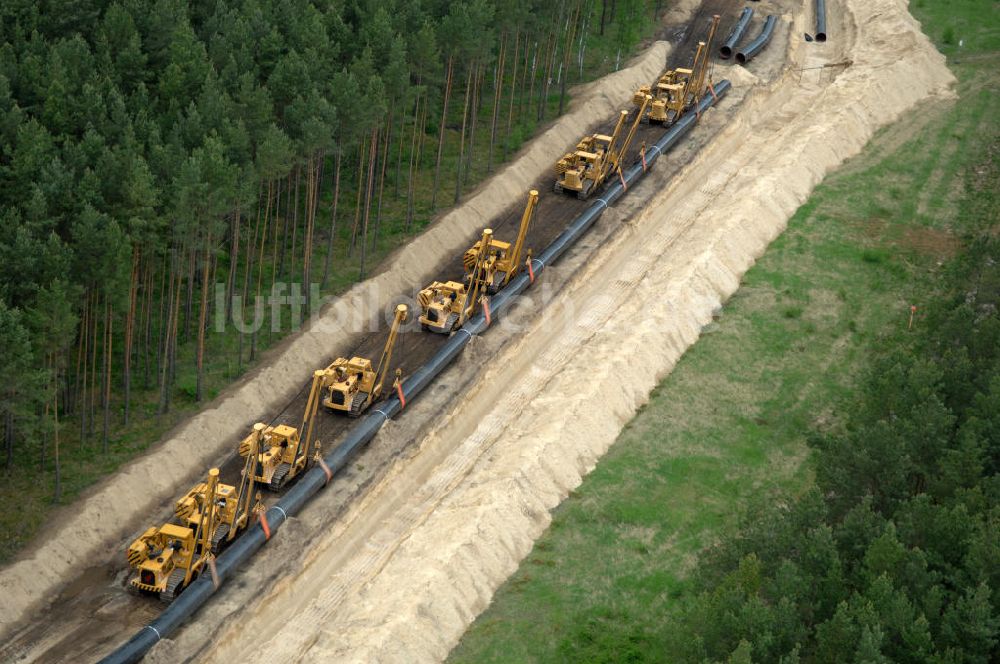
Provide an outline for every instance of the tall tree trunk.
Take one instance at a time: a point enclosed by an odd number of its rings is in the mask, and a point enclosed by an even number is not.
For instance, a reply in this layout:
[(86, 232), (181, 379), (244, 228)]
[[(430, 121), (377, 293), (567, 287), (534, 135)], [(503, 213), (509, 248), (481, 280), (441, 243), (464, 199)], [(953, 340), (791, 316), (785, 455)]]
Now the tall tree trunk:
[(566, 94), (567, 80), (569, 77), (569, 67), (571, 59), (573, 40), (574, 42), (578, 20), (578, 15), (580, 7), (579, 3), (575, 3), (570, 12), (568, 30), (564, 46), (563, 61), (560, 78), (560, 98), (558, 114), (560, 116), (563, 114)]
[[(172, 301), (172, 290), (167, 297), (168, 288), (173, 286), (173, 275), (172, 266), (173, 260), (172, 251), (164, 254), (160, 280), (158, 316), (157, 343), (156, 369), (157, 385), (161, 386), (162, 367), (165, 360), (165, 345), (160, 341), (165, 335), (164, 331), (169, 309), (169, 305)], [(168, 274), (170, 280), (168, 286)]]
[(466, 164), (463, 174), (463, 181), (467, 184), (474, 165), (475, 139), (475, 133), (478, 122), (478, 111), (479, 105), (478, 101), (481, 96), (481, 92), (482, 82), (485, 76), (484, 67), (478, 62), (474, 68), (472, 97), (469, 138), (469, 148), (467, 154)]
[(131, 372), (133, 339), (136, 315), (140, 260), (140, 253), (137, 244), (133, 249), (133, 256), (129, 290), (129, 306), (126, 318), (126, 324), (124, 344), (123, 373), (123, 395), (124, 399), (123, 424), (127, 425), (129, 421), (131, 388)]
[(378, 141), (379, 127), (377, 123), (372, 129), (369, 153), (368, 168), (364, 206), (363, 228), (361, 242), (361, 251), (360, 280), (364, 280), (366, 276), (366, 257), (367, 237), (372, 196), (373, 192), (374, 169), (376, 160)]
[(535, 41), (534, 46), (534, 51), (531, 60), (531, 67), (529, 79), (530, 83), (527, 98), (525, 101), (526, 109), (530, 114), (531, 109), (530, 107), (534, 97), (534, 91), (538, 67), (539, 64), (538, 59), (540, 43), (539, 41)]
[(456, 205), (460, 200), (461, 196), (462, 174), (462, 170), (464, 159), (465, 137), (469, 107), (470, 97), (472, 90), (473, 73), (474, 67), (470, 65), (467, 77), (466, 93), (464, 99), (462, 121), (460, 137), (460, 148), (456, 168), (456, 177), (455, 200)]
[(142, 331), (142, 347), (141, 355), (143, 363), (143, 389), (148, 390), (150, 386), (149, 376), (150, 358), (153, 353), (150, 348), (151, 338), (153, 295), (153, 257), (147, 253), (144, 262), (143, 296)]
[(323, 278), (321, 284), (321, 290), (327, 287), (336, 235), (336, 226), (340, 187), (342, 147), (337, 147), (335, 161), (333, 201), (331, 205), (331, 223), (330, 230), (327, 242), (327, 249), (324, 264)]
[[(13, 467), (14, 447), (14, 416), (9, 410), (4, 413), (4, 424), (5, 462), (5, 468), (8, 475)], [(8, 390), (8, 396), (12, 399), (14, 395), (12, 390)]]
[(195, 251), (188, 251), (188, 255), (185, 302), (184, 309), (183, 341), (186, 342), (190, 339), (190, 328), (193, 318), (194, 281), (195, 281), (196, 268)]
[(95, 300), (93, 314), (91, 318), (92, 333), (91, 338), (91, 372), (90, 409), (88, 429), (89, 436), (93, 436), (96, 431), (96, 419), (98, 400), (100, 394), (97, 382), (97, 378), (99, 374), (97, 361), (98, 355), (98, 335), (99, 311), (101, 308), (101, 299), (96, 290), (94, 294)]
[(175, 294), (178, 284), (178, 280), (175, 275), (176, 267), (176, 249), (171, 249), (169, 284), (166, 300), (167, 304), (167, 312), (163, 327), (163, 335), (160, 389), (160, 413), (164, 414), (169, 411), (170, 399), (170, 375), (171, 333), (174, 328)]
[(195, 401), (201, 403), (204, 393), (204, 357), (207, 320), (209, 281), (209, 269), (211, 262), (211, 250), (213, 242), (211, 232), (207, 237), (203, 253), (201, 301), (199, 315), (199, 325), (197, 339), (196, 364), (197, 372)]
[[(260, 296), (263, 268), (264, 253), (268, 235), (268, 226), (270, 219), (270, 211), (272, 200), (272, 182), (268, 181), (268, 194), (265, 209), (262, 231), (260, 237), (260, 244), (259, 251), (256, 262), (257, 273), (255, 291), (253, 319), (254, 323), (251, 334), (251, 344), (249, 358), (250, 363), (256, 358), (258, 328), (256, 321), (256, 307)], [(277, 184), (278, 192), (278, 199), (280, 204), (280, 179)], [(277, 218), (274, 221), (275, 228), (277, 225)]]
[(508, 115), (502, 150), (503, 160), (506, 161), (508, 157), (509, 141), (511, 136), (516, 89), (519, 59), (518, 54), (520, 31), (516, 29), (515, 34), (514, 55), (513, 60), (514, 66), (512, 74)]
[[(89, 321), (91, 314), (91, 295), (88, 291), (84, 298), (84, 304), (80, 327), (80, 356), (82, 362), (78, 360), (77, 376), (80, 387), (78, 387), (78, 407), (80, 423), (80, 439), (82, 446), (86, 441), (87, 415), (87, 389), (89, 358)], [(82, 373), (80, 368), (82, 365)]]
[(104, 330), (105, 341), (104, 358), (104, 367), (103, 404), (102, 451), (107, 455), (109, 442), (110, 410), (112, 358), (113, 327), (112, 322), (113, 308), (109, 297), (106, 302), (106, 314)]
[(486, 170), (488, 174), (492, 172), (493, 157), (497, 135), (498, 110), (502, 96), (505, 60), (508, 36), (505, 31), (501, 38), (498, 58), (498, 62), (494, 71), (494, 95), (491, 113), (491, 129)]
[(227, 280), (225, 310), (224, 314), (227, 325), (232, 315), (232, 303), (234, 295), (239, 253), (239, 244), (241, 220), (240, 205), (239, 199), (237, 197), (230, 230), (231, 236), (230, 240), (229, 265)]
[(310, 296), (312, 281), (312, 265), (313, 241), (317, 202), (319, 197), (324, 156), (321, 151), (311, 157), (312, 162), (309, 171), (309, 179), (307, 189), (306, 230), (304, 238), (303, 265), (303, 283), (304, 295), (306, 299), (303, 311), (305, 315), (309, 315), (311, 307)]
[[(380, 172), (377, 198), (374, 233), (373, 232), (372, 250), (373, 254), (377, 252), (377, 245), (380, 233), (382, 214), (382, 203), (384, 190), (386, 167), (389, 155), (389, 143), (390, 135), (387, 133), (383, 146), (382, 155), (379, 166)], [(393, 114), (391, 108), (386, 122), (387, 132), (391, 132), (393, 121)]]
[[(240, 292), (240, 318), (237, 366), (237, 373), (242, 374), (243, 348), (245, 333), (247, 298), (250, 288), (250, 280), (253, 274), (252, 269), (256, 252), (258, 234), (262, 215), (260, 198), (263, 194), (263, 182), (258, 180), (258, 187), (257, 208), (252, 235), (247, 237), (250, 241), (245, 262), (243, 282)], [(270, 182), (267, 191), (267, 196), (270, 197)]]
[(297, 234), (300, 204), (299, 206), (299, 196), (301, 180), (301, 165), (296, 165), (295, 170), (295, 179), (294, 198), (292, 214), (292, 228), (291, 251), (289, 259), (290, 264), (288, 274), (291, 275), (295, 273), (295, 266), (297, 243)]
[(409, 232), (411, 227), (414, 211), (415, 175), (415, 169), (418, 163), (418, 131), (422, 131), (422, 126), (420, 121), (422, 116), (421, 101), (422, 95), (418, 88), (415, 103), (415, 118), (411, 140), (411, 148), (409, 157), (408, 170), (407, 202), (404, 226), (405, 232)]
[(431, 206), (432, 210), (436, 209), (436, 201), (439, 184), (440, 169), (443, 152), (445, 135), (446, 121), (452, 86), (453, 72), (453, 65), (454, 55), (449, 55), (446, 72), (446, 82), (441, 120), (439, 128), (438, 145), (434, 176), (432, 188), (432, 195)]
[(357, 237), (362, 215), (362, 193), (365, 181), (365, 159), (367, 148), (364, 142), (359, 141), (358, 149), (359, 155), (359, 161), (357, 179), (357, 188), (354, 220), (352, 229), (348, 255), (352, 257), (356, 245)]
[[(399, 200), (400, 196), (400, 185), (402, 158), (406, 141), (405, 130), (406, 126), (407, 114), (402, 111), (399, 115), (400, 119), (398, 131), (396, 132), (397, 136), (396, 164), (393, 184), (394, 188), (394, 200)], [(417, 87), (421, 84), (418, 76), (417, 83)], [(416, 117), (414, 117), (414, 122), (416, 121)]]
[(54, 493), (54, 501), (58, 504), (61, 500), (61, 493), (62, 489), (61, 480), (61, 465), (59, 435), (59, 424), (58, 377), (58, 370), (55, 368), (56, 364), (55, 359), (52, 360), (56, 387), (53, 391), (53, 403), (54, 425), (53, 429), (54, 437), (55, 482)]
[[(290, 200), (291, 184), (291, 173), (287, 177), (288, 186), (286, 188), (286, 207), (285, 214), (281, 215), (280, 211), (281, 207), (281, 179), (277, 180), (277, 200), (274, 219), (276, 232), (280, 218), (281, 227), (280, 238), (280, 248), (277, 261), (273, 267), (277, 275), (282, 278), (285, 273), (286, 254), (289, 236), (289, 230), (290, 216), (288, 213), (288, 205), (287, 201)], [(273, 249), (278, 250), (277, 243)]]
[[(280, 181), (279, 179), (278, 201), (275, 207), (272, 226), (273, 230), (273, 236), (271, 240), (272, 251), (271, 262), (271, 280), (269, 294), (273, 296), (275, 289), (275, 284), (280, 271), (277, 265), (277, 250), (279, 242), (280, 189)], [(285, 222), (290, 218), (289, 209), (291, 197), (291, 174), (289, 173), (285, 190), (285, 212), (284, 216)], [(273, 312), (272, 308), (268, 306), (268, 345), (270, 345), (274, 329)], [(283, 252), (287, 239), (287, 230), (281, 234), (280, 241)], [(263, 260), (260, 260), (259, 269), (263, 271), (264, 265)], [(266, 232), (262, 239), (262, 245), (266, 240)]]

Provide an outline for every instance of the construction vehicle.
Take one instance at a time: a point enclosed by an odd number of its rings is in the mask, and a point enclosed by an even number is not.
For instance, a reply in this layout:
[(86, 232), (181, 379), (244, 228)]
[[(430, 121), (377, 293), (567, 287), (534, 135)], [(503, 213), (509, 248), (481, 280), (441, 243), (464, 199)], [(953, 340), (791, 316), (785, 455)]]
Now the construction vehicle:
[[(308, 452), (312, 437), (314, 421), (320, 400), (322, 388), (328, 376), (324, 370), (316, 370), (314, 374), (301, 425), (297, 428), (284, 424), (270, 426), (263, 423), (255, 424), (252, 432), (240, 443), (239, 453), (242, 458), (252, 457), (256, 460), (251, 467), (254, 481), (263, 484), (273, 491), (279, 491), (285, 484), (298, 476), (307, 469), (309, 458)], [(304, 430), (305, 436), (301, 435)]]
[(653, 96), (644, 119), (649, 123), (669, 125), (677, 121), (690, 108), (699, 102), (704, 93), (711, 47), (720, 19), (720, 15), (713, 15), (707, 41), (699, 41), (692, 68), (679, 68), (665, 72), (654, 84), (640, 87), (633, 96), (633, 103), (638, 106), (645, 104), (646, 96)]
[[(235, 538), (250, 523), (253, 510), (251, 500), (256, 483), (253, 467), (257, 449), (251, 449), (246, 458), (239, 487), (218, 482), (215, 492), (216, 517), (212, 524), (203, 524), (203, 514), (199, 507), (210, 499), (210, 487), (208, 482), (199, 483), (175, 504), (175, 515), (182, 524), (193, 530), (203, 525), (205, 529), (212, 553), (217, 554)], [(260, 436), (251, 438), (251, 446), (259, 445)]]
[(212, 554), (209, 533), (214, 531), (217, 517), (217, 494), (219, 470), (213, 467), (209, 472), (204, 491), (200, 492), (195, 500), (198, 518), (194, 527), (168, 523), (158, 528), (152, 527), (148, 529), (127, 548), (127, 561), (138, 573), (130, 582), (130, 589), (146, 593), (157, 593), (162, 601), (169, 603), (195, 579), (208, 563)]
[[(463, 283), (453, 281), (433, 282), (427, 287), (419, 292), (418, 299), (422, 309), (422, 314), (419, 319), (422, 329), (446, 334), (462, 326), (473, 314), (486, 288), (486, 280), (485, 267), (490, 253), (480, 251), (477, 255), (473, 264)], [(492, 229), (486, 228), (478, 245), (482, 247), (492, 247)]]
[(338, 358), (326, 368), (325, 385), (328, 393), (323, 402), (324, 406), (333, 410), (347, 413), (350, 417), (357, 417), (381, 396), (385, 377), (389, 370), (394, 346), (397, 340), (399, 327), (407, 318), (408, 309), (406, 305), (401, 304), (396, 307), (394, 319), (384, 349), (377, 365), (373, 368), (371, 360), (359, 357), (345, 358)]
[(617, 172), (634, 136), (639, 123), (651, 98), (646, 95), (625, 140), (619, 146), (617, 142), (629, 111), (621, 111), (612, 135), (595, 134), (585, 137), (578, 143), (574, 152), (565, 154), (556, 164), (557, 179), (553, 188), (556, 193), (571, 192), (575, 193), (578, 199), (585, 200), (603, 184), (609, 173)]
[[(517, 275), (522, 266), (521, 257), (525, 240), (538, 200), (538, 191), (530, 190), (516, 239), (512, 249), (510, 243), (492, 239), (485, 260), (484, 268), (487, 293), (494, 294), (504, 287), (513, 278)], [(480, 239), (463, 255), (463, 265), (467, 274), (471, 274), (480, 256), (483, 244)]]

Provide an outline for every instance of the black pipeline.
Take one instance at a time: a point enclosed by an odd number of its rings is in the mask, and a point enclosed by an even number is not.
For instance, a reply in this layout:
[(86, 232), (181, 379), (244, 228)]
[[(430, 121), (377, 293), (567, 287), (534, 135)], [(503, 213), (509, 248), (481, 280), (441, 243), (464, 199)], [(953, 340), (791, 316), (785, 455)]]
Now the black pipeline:
[(741, 64), (747, 63), (761, 51), (768, 43), (772, 35), (777, 19), (774, 15), (769, 15), (766, 19), (760, 34), (751, 42), (737, 52), (736, 57), (737, 62)]
[[(260, 524), (251, 527), (217, 558), (216, 577), (220, 585), (237, 571), (277, 532), (288, 517), (297, 513), (313, 495), (320, 491), (360, 448), (372, 440), (383, 424), (404, 408), (397, 394), (382, 402), (352, 428), (338, 447), (323, 458), (329, 473), (316, 464), (301, 477), (285, 495), (264, 513), (267, 530)], [(623, 195), (631, 185), (640, 179), (659, 156), (672, 148), (696, 123), (699, 117), (730, 89), (730, 81), (724, 80), (715, 85), (712, 94), (705, 95), (696, 107), (677, 122), (645, 153), (645, 160), (628, 168), (537, 257), (532, 259), (532, 273), (518, 275), (500, 293), (489, 299), (490, 320), (496, 319), (512, 306), (516, 298), (530, 286), (541, 271), (556, 260), (582, 236), (611, 204)], [(212, 596), (216, 589), (210, 574), (198, 578), (154, 620), (134, 634), (126, 643), (101, 660), (101, 664), (130, 664), (138, 661), (160, 640), (173, 632)], [(481, 313), (473, 317), (451, 336), (432, 358), (405, 380), (402, 391), (407, 402), (415, 398), (458, 356), (471, 339), (489, 327), (486, 317)]]
[(720, 57), (724, 59), (731, 57), (738, 42), (742, 39), (755, 11), (748, 7), (743, 9), (742, 13), (730, 32), (720, 49)]
[(825, 0), (816, 0), (815, 6), (816, 18), (816, 29), (815, 40), (818, 42), (824, 42), (827, 40)]

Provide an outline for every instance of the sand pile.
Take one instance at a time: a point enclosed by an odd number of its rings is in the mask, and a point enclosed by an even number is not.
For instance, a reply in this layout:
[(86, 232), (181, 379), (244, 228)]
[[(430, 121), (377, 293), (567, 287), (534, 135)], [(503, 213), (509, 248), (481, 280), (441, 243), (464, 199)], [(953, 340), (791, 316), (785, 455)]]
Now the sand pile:
[(627, 68), (577, 90), (570, 111), (524, 149), (515, 160), (388, 261), (380, 274), (357, 286), (323, 310), (313, 323), (282, 345), (261, 367), (170, 434), (149, 453), (128, 465), (58, 516), (14, 563), (0, 571), (0, 635), (29, 612), (39, 607), (83, 568), (121, 554), (120, 542), (139, 526), (143, 516), (162, 507), (235, 444), (253, 419), (277, 412), (296, 393), (315, 366), (316, 358), (349, 351), (361, 336), (357, 323), (381, 316), (388, 306), (426, 284), (435, 268), (458, 255), (478, 229), (505, 210), (514, 201), (521, 201), (530, 184), (551, 168), (552, 158), (577, 142), (581, 128), (605, 121), (638, 85), (647, 82), (661, 71), (669, 48), (665, 42), (656, 43)]
[[(588, 473), (658, 382), (697, 338), (714, 311), (737, 289), (740, 279), (825, 174), (859, 151), (877, 129), (932, 95), (947, 94), (953, 81), (940, 56), (922, 34), (901, 0), (835, 0), (828, 3), (829, 42), (822, 46), (799, 41), (813, 19), (805, 14), (786, 15), (773, 50), (787, 43), (788, 69), (774, 82), (756, 85), (733, 122), (723, 129), (712, 110), (702, 122), (720, 130), (716, 139), (650, 206), (596, 253), (557, 298), (547, 319), (534, 322), (520, 341), (498, 351), (484, 338), (466, 352), (489, 358), (490, 370), (419, 445), (419, 454), (401, 463), (335, 529), (312, 540), (313, 551), (303, 568), (285, 579), (249, 616), (241, 616), (238, 628), (258, 636), (249, 652), (235, 627), (220, 635), (209, 658), (222, 663), (264, 651), (272, 661), (429, 661), (443, 658), (549, 523), (549, 513)], [(732, 77), (741, 85), (752, 85), (753, 77), (734, 68)]]

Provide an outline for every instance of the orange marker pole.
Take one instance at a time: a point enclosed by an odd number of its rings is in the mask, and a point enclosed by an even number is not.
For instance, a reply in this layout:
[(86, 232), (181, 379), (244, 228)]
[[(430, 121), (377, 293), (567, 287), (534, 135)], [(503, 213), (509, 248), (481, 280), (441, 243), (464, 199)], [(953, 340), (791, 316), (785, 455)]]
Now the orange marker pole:
[(268, 524), (266, 516), (266, 512), (261, 512), (259, 520), (260, 524), (265, 535), (265, 541), (269, 540), (271, 536), (271, 531)]
[(397, 381), (395, 385), (398, 397), (400, 401), (401, 405), (401, 409), (405, 408), (406, 402), (404, 394), (400, 383)]
[(214, 556), (210, 556), (208, 560), (209, 568), (214, 589), (218, 590), (220, 583), (217, 571), (216, 564)]
[(332, 472), (328, 466), (325, 462), (322, 457), (316, 458), (316, 460), (326, 476), (326, 480), (325, 484), (329, 484), (333, 476)]
[(533, 284), (535, 280), (535, 276), (532, 265), (530, 257), (526, 262), (530, 283)]

